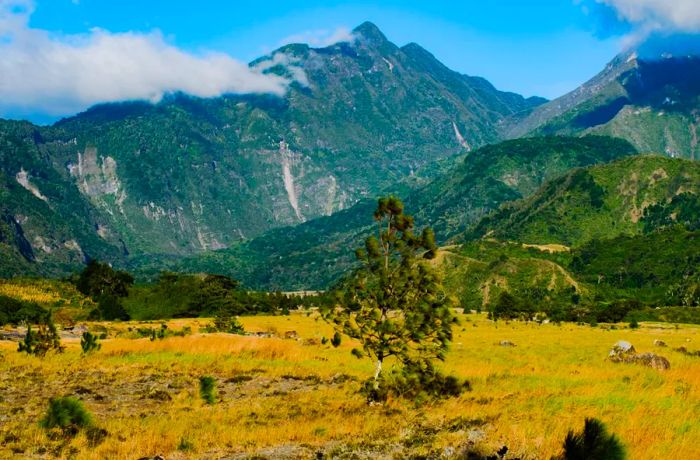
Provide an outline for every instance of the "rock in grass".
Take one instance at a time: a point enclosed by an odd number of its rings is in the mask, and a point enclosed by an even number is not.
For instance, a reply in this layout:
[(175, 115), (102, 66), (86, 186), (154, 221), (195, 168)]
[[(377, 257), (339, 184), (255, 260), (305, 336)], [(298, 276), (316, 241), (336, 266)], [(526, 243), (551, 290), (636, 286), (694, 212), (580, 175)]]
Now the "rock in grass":
[(499, 343), (500, 346), (505, 347), (516, 347), (516, 345), (512, 342), (508, 340), (501, 340)]
[(700, 357), (700, 351), (689, 351), (686, 347), (680, 346), (682, 347), (676, 348), (673, 350), (676, 351), (685, 355), (693, 357)]
[(649, 353), (644, 353), (632, 355), (627, 362), (631, 362), (644, 365), (658, 370), (666, 370), (670, 369), (670, 363), (668, 359), (662, 356), (653, 353), (647, 352)]
[(667, 347), (667, 345), (664, 341), (656, 339), (653, 343), (655, 345), (653, 346), (662, 347)]
[(636, 350), (633, 345), (629, 342), (621, 340), (616, 343), (613, 347), (609, 353), (608, 358), (616, 362), (624, 360), (625, 355), (636, 354)]
[(618, 363), (629, 363), (640, 364), (659, 370), (665, 370), (670, 369), (670, 362), (664, 357), (649, 352), (645, 353), (637, 353), (633, 345), (626, 341), (618, 341), (613, 347), (610, 352), (608, 358), (610, 361)]

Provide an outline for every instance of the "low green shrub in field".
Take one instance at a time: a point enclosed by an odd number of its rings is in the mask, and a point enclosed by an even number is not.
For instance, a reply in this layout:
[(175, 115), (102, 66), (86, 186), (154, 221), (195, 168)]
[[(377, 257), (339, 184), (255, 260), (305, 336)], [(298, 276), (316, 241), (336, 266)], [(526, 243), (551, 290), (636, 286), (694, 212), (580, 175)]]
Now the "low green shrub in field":
[(88, 331), (83, 333), (80, 344), (83, 354), (87, 354), (91, 352), (100, 350), (101, 346), (96, 335), (93, 334)]
[(388, 374), (378, 386), (374, 384), (374, 379), (367, 380), (361, 390), (369, 401), (385, 401), (390, 395), (396, 397), (407, 399), (420, 403), (433, 399), (440, 399), (458, 396), (466, 391), (470, 391), (471, 387), (469, 382), (450, 375), (445, 375), (428, 362), (408, 362), (402, 368), (394, 370)]
[(208, 404), (212, 405), (216, 402), (216, 398), (214, 393), (216, 384), (214, 377), (210, 376), (203, 376), (199, 378), (200, 390), (200, 395), (203, 400)]
[(49, 402), (49, 406), (45, 416), (40, 423), (43, 428), (48, 429), (52, 429), (56, 428), (61, 430), (66, 434), (75, 434), (81, 429), (89, 428), (93, 426), (93, 419), (90, 413), (84, 407), (81, 401), (72, 397), (61, 397), (59, 398), (52, 398)]
[(576, 433), (570, 431), (565, 438), (563, 454), (556, 460), (622, 460), (626, 457), (624, 448), (618, 439), (613, 434), (608, 434), (605, 425), (597, 419), (587, 418), (582, 432)]
[(39, 325), (38, 331), (33, 331), (31, 325), (28, 326), (24, 340), (19, 343), (18, 352), (23, 352), (37, 356), (43, 357), (50, 351), (55, 351), (60, 354), (66, 348), (61, 344), (60, 337), (51, 315), (49, 314)]

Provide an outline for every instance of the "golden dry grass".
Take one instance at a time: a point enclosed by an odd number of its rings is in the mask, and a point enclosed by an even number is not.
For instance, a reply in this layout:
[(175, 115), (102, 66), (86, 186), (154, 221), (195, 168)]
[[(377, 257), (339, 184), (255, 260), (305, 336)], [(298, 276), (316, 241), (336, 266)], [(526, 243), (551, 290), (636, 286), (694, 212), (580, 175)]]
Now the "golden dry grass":
[(59, 301), (61, 297), (57, 292), (49, 287), (44, 287), (36, 285), (23, 284), (12, 282), (0, 282), (0, 295), (2, 295), (18, 299), (27, 302), (34, 302), (42, 304), (52, 304)]
[[(14, 343), (0, 342), (0, 458), (45, 455), (84, 458), (135, 458), (162, 453), (168, 458), (219, 458), (229, 455), (267, 452), (271, 459), (285, 446), (310, 446), (311, 450), (347, 445), (388, 452), (395, 446), (413, 446), (414, 452), (442, 452), (444, 448), (464, 445), (472, 427), (485, 435), (476, 447), (488, 453), (506, 444), (514, 455), (530, 459), (550, 457), (558, 452), (568, 429), (580, 429), (585, 417), (599, 417), (624, 443), (631, 459), (697, 458), (700, 441), (700, 360), (671, 350), (675, 347), (700, 348), (699, 327), (644, 324), (639, 330), (594, 328), (574, 325), (495, 324), (478, 315), (462, 316), (444, 370), (470, 380), (473, 390), (457, 398), (421, 406), (395, 400), (379, 406), (368, 406), (357, 392), (361, 380), (372, 374), (372, 363), (349, 356), (353, 343), (344, 342), (338, 349), (316, 343), (322, 336), (330, 337), (330, 328), (317, 318), (296, 314), (289, 317), (250, 317), (241, 319), (248, 331), (272, 332), (281, 337), (294, 330), (300, 339), (244, 337), (221, 334), (202, 334), (158, 340), (117, 338), (103, 341), (102, 351), (83, 358), (77, 343), (69, 343), (66, 353), (41, 359), (16, 353)], [(82, 434), (66, 444), (48, 438), (38, 424), (50, 396), (78, 395), (109, 435), (99, 446), (90, 447)], [(664, 372), (639, 366), (610, 363), (605, 358), (610, 347), (619, 339), (630, 340), (640, 352), (653, 351), (670, 358), (672, 369)], [(221, 401), (211, 407), (203, 403), (198, 394), (198, 377), (209, 374), (216, 378)], [(195, 332), (205, 320), (173, 320), (170, 329), (190, 324)], [(670, 348), (654, 348), (653, 339), (665, 340)], [(499, 340), (512, 340), (518, 347), (498, 347)], [(108, 325), (123, 330), (134, 324)]]

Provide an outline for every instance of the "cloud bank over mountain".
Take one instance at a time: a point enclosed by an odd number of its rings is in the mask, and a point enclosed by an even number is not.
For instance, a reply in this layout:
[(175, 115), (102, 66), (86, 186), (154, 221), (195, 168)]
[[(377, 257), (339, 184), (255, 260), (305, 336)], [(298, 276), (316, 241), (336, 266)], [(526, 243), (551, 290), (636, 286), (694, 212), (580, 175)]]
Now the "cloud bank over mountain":
[(312, 30), (308, 30), (301, 33), (289, 36), (280, 41), (279, 46), (295, 43), (304, 43), (314, 47), (326, 47), (341, 42), (353, 42), (356, 38), (348, 28), (344, 27), (339, 27), (332, 30), (326, 29)]
[(644, 30), (651, 31), (663, 30), (669, 32), (700, 32), (700, 3), (696, 0), (596, 0), (613, 8), (617, 11), (620, 18), (637, 25)]
[(662, 36), (677, 35), (689, 37), (700, 32), (700, 3), (696, 0), (595, 0), (595, 5), (584, 3), (584, 9), (594, 11), (599, 20), (603, 19), (610, 26), (605, 12), (598, 8), (591, 8), (591, 6), (603, 5), (613, 10), (620, 22), (627, 25), (629, 29), (623, 40), (623, 46), (627, 48), (641, 44), (649, 39), (656, 40)]
[[(210, 53), (196, 54), (185, 51), (169, 43), (159, 31), (116, 33), (97, 28), (91, 29), (88, 33), (76, 35), (61, 35), (30, 27), (29, 20), (34, 10), (34, 3), (30, 0), (0, 0), (0, 115), (10, 112), (19, 113), (41, 112), (57, 116), (75, 113), (97, 103), (137, 99), (159, 101), (165, 93), (182, 92), (201, 97), (213, 97), (228, 93), (268, 93), (280, 95), (285, 93), (292, 80), (278, 75), (264, 72), (264, 68), (252, 68), (224, 53)], [(302, 69), (292, 69), (290, 73), (304, 80)]]

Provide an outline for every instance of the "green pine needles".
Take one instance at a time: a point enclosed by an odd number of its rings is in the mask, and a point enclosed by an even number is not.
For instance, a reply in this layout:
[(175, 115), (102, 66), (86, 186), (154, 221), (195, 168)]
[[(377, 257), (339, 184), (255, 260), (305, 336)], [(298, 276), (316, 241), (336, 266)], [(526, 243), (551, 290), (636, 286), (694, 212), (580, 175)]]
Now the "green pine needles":
[(397, 197), (389, 196), (379, 200), (374, 216), (378, 226), (378, 236), (371, 236), (366, 240), (364, 249), (357, 249), (356, 255), (363, 265), (346, 283), (338, 298), (336, 307), (324, 308), (322, 312), (325, 319), (333, 324), (338, 332), (360, 341), (362, 345), (362, 353), (358, 349), (352, 354), (368, 356), (375, 362), (375, 370), (371, 385), (374, 392), (378, 392), (382, 379), (382, 371), (385, 360), (392, 357), (402, 366), (409, 366), (413, 369), (432, 369), (431, 361), (444, 359), (452, 333), (452, 317), (451, 310), (438, 276), (428, 262), (438, 253), (432, 229), (424, 229), (420, 235), (414, 234), (414, 222), (412, 217), (404, 213), (404, 205)]

